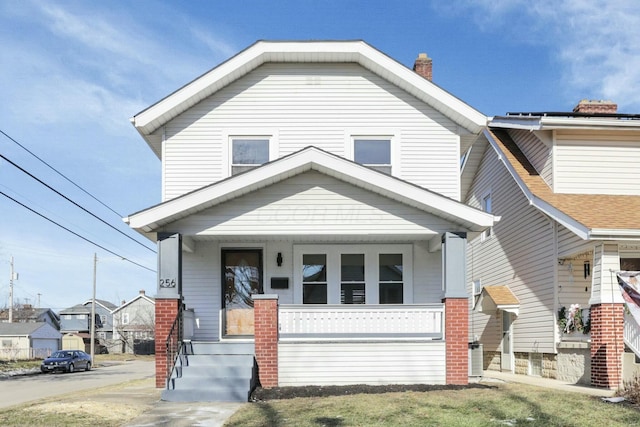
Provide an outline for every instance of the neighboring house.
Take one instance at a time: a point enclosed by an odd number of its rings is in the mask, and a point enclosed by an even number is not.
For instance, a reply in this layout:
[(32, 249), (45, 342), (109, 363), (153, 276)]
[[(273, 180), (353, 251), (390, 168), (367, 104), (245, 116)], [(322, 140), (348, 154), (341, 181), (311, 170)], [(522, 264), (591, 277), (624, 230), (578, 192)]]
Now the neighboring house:
[(114, 348), (115, 352), (142, 354), (153, 354), (155, 351), (155, 347), (151, 348), (154, 339), (155, 329), (155, 303), (154, 299), (147, 296), (144, 290), (141, 290), (137, 296), (130, 301), (125, 303), (113, 310), (112, 314), (113, 320), (113, 339), (116, 344)]
[[(35, 308), (31, 305), (27, 304), (23, 304), (15, 307), (12, 313), (12, 318), (13, 322), (42, 322), (47, 323), (57, 329), (60, 329), (60, 320), (57, 314), (49, 308)], [(8, 322), (9, 316), (9, 309), (0, 309), (0, 322)]]
[[(91, 327), (92, 300), (89, 300), (83, 304), (78, 304), (74, 306), (60, 311), (60, 320), (61, 324), (60, 331), (63, 333), (90, 333)], [(95, 314), (96, 338), (108, 340), (112, 339), (113, 335), (113, 319), (111, 313), (117, 306), (105, 300), (95, 299)]]
[(44, 358), (60, 348), (62, 334), (50, 324), (43, 322), (26, 322), (22, 323), (0, 323), (0, 359), (21, 359)]
[[(414, 72), (362, 41), (334, 42), (258, 42), (135, 116), (132, 123), (162, 162), (162, 202), (126, 218), (131, 227), (159, 243), (159, 280), (156, 298), (156, 385), (175, 398), (218, 398), (205, 389), (197, 396), (179, 392), (213, 384), (218, 379), (186, 378), (198, 358), (189, 356), (189, 367), (167, 365), (166, 350), (193, 353), (247, 353), (256, 358), (262, 387), (321, 384), (441, 383), (464, 384), (468, 382), (468, 295), (465, 276), (466, 241), (496, 223), (496, 217), (461, 202), (460, 157), (483, 132), (487, 118), (430, 81), (432, 60), (420, 54)], [(233, 395), (246, 401), (246, 390)], [(181, 338), (189, 338), (188, 346), (180, 346)]]
[[(96, 326), (96, 331), (97, 337), (103, 340), (111, 340), (113, 337), (113, 320), (112, 311), (118, 307), (116, 305), (108, 301), (100, 299), (95, 299)], [(83, 304), (91, 313), (92, 305), (92, 301), (88, 300)]]
[(476, 299), (471, 322), (471, 333), (483, 345), (485, 368), (541, 376), (611, 388), (620, 387), (624, 372), (633, 369), (635, 354), (640, 356), (640, 330), (633, 318), (625, 315), (616, 276), (619, 270), (640, 270), (640, 182), (636, 165), (640, 159), (640, 115), (617, 114), (617, 106), (608, 102), (581, 101), (572, 113), (514, 113), (491, 119), (484, 138), (479, 138), (465, 157), (464, 182), (472, 183), (463, 197), (469, 204), (501, 216), (501, 222), (469, 243), (468, 277), (473, 286)]

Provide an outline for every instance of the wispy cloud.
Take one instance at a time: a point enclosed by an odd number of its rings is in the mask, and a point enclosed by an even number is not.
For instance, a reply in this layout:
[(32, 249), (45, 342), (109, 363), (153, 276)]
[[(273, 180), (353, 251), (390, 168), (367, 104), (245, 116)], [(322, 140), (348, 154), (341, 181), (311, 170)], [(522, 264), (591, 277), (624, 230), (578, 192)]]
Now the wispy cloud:
[(542, 45), (549, 49), (562, 68), (565, 91), (564, 96), (574, 102), (582, 98), (611, 99), (618, 103), (621, 111), (640, 111), (640, 14), (636, 0), (568, 0), (564, 1), (546, 0), (533, 1), (523, 0), (468, 0), (454, 4), (453, 9), (447, 2), (448, 11), (442, 6), (434, 5), (441, 13), (471, 14), (476, 25), (484, 31), (498, 33), (519, 43)]
[[(24, 29), (19, 37), (10, 32), (0, 33), (0, 43), (9, 48), (1, 54), (14, 67), (3, 67), (0, 76), (4, 81), (23, 82), (18, 88), (1, 88), (20, 98), (20, 102), (12, 103), (10, 111), (21, 120), (52, 124), (92, 120), (110, 133), (121, 134), (128, 126), (128, 117), (225, 59), (236, 50), (221, 37), (194, 25), (191, 29), (185, 30), (177, 24), (175, 17), (180, 12), (167, 13), (160, 24), (149, 25), (133, 20), (124, 9), (109, 9), (108, 4), (81, 3), (82, 7), (73, 8), (47, 2), (25, 2), (13, 9), (5, 4), (4, 9)], [(201, 55), (205, 48), (209, 55)], [(174, 31), (175, 37), (168, 36)]]

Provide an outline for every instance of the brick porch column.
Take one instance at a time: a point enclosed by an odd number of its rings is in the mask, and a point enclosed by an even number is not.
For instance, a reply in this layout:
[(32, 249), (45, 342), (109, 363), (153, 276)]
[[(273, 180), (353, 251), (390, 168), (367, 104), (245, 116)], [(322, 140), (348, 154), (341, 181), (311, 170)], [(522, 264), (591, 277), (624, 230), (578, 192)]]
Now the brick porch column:
[(255, 347), (255, 355), (258, 366), (258, 370), (260, 385), (264, 388), (278, 387), (278, 296), (265, 294), (259, 295), (257, 294), (252, 296), (254, 301)]
[(590, 349), (591, 361), (591, 384), (596, 387), (614, 389), (620, 387), (622, 380), (622, 355), (624, 351), (624, 317), (623, 304), (611, 303), (591, 305), (591, 345)]
[(468, 360), (469, 308), (468, 306), (469, 302), (467, 298), (444, 298), (445, 310), (445, 331), (446, 353), (446, 384), (464, 385), (468, 385)]
[(172, 298), (160, 298), (156, 297), (155, 304), (155, 354), (156, 388), (164, 388), (166, 385), (167, 362), (166, 351), (166, 341), (172, 326), (178, 314), (179, 309), (180, 299)]

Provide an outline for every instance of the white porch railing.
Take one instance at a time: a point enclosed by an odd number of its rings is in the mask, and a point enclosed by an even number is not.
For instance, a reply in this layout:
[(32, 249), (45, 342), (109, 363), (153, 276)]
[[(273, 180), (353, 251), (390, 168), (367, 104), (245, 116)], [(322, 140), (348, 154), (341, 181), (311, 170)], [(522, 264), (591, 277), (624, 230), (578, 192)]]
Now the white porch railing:
[(624, 340), (628, 347), (640, 358), (640, 326), (637, 322), (633, 315), (625, 312), (624, 323)]
[(443, 329), (444, 304), (429, 304), (427, 305), (281, 305), (279, 309), (279, 331), (281, 340), (308, 339), (314, 340), (321, 339), (443, 339)]

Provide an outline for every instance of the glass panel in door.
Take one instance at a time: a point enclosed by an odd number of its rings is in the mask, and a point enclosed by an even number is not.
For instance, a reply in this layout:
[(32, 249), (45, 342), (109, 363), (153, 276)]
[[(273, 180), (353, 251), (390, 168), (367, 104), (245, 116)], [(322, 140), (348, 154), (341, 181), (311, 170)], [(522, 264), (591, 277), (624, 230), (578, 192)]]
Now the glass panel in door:
[(245, 336), (254, 334), (254, 319), (252, 294), (263, 294), (262, 277), (262, 249), (239, 249), (237, 250), (223, 250), (222, 255), (223, 277), (224, 294), (223, 299), (224, 321), (223, 332), (225, 336)]

